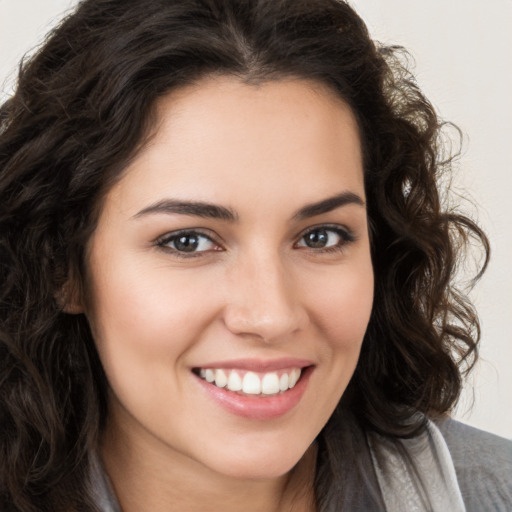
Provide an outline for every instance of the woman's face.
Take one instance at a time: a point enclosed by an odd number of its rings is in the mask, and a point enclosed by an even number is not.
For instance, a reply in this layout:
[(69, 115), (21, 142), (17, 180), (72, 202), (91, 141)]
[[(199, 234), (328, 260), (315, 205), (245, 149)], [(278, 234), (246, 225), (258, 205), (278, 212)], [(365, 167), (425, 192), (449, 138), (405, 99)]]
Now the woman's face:
[(321, 85), (299, 80), (273, 81), (256, 86), (244, 84), (233, 78), (216, 78), (174, 92), (159, 101), (157, 132), (106, 196), (97, 228), (88, 246), (89, 302), (85, 309), (110, 386), (108, 428), (122, 436), (127, 447), (138, 447), (145, 457), (185, 464), (224, 475), (248, 478), (272, 477), (284, 474), (296, 464), (328, 420), (354, 372), (372, 306), (373, 284), (360, 145), (356, 123), (349, 108)]

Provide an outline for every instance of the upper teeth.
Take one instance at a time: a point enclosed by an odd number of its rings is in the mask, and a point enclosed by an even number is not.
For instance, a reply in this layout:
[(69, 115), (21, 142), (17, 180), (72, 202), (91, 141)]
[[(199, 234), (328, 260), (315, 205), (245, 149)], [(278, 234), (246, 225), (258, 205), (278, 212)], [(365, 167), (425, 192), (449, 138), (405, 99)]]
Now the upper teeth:
[(260, 394), (271, 395), (283, 392), (294, 387), (301, 375), (301, 368), (293, 368), (293, 369), (276, 372), (258, 373), (250, 371), (217, 369), (200, 369), (199, 373), (200, 377), (220, 388), (226, 388), (232, 391), (242, 392), (246, 394), (256, 395)]

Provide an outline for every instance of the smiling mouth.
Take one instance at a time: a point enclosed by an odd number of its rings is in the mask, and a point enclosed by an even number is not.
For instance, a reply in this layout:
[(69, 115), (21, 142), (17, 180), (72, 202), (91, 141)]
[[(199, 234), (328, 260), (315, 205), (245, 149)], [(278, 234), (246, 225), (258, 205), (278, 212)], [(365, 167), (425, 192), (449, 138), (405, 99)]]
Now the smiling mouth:
[(240, 395), (268, 397), (279, 395), (293, 389), (301, 377), (303, 368), (296, 367), (277, 371), (265, 372), (258, 372), (236, 369), (210, 368), (194, 368), (193, 373), (203, 380), (219, 388), (231, 391)]

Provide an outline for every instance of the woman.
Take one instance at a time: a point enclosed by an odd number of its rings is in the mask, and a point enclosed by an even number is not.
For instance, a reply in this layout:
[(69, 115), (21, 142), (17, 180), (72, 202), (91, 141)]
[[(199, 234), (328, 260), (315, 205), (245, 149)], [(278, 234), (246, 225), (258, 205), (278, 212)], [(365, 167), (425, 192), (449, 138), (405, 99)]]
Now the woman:
[[(333, 0), (153, 0), (86, 0), (53, 33), (39, 53), (23, 67), (15, 95), (3, 105), (0, 146), (1, 320), (1, 510), (124, 510), (296, 510), (465, 510), (503, 510), (511, 505), (511, 489), (505, 473), (512, 465), (511, 444), (460, 426), (445, 416), (458, 398), (462, 377), (474, 363), (479, 333), (476, 313), (452, 281), (464, 242), (476, 238), (488, 253), (486, 237), (470, 219), (442, 209), (437, 181), (450, 167), (441, 155), (441, 123), (400, 62), (400, 50), (374, 46), (361, 19), (344, 3)], [(465, 480), (474, 475), (458, 454), (468, 441), (491, 454), (475, 484)]]

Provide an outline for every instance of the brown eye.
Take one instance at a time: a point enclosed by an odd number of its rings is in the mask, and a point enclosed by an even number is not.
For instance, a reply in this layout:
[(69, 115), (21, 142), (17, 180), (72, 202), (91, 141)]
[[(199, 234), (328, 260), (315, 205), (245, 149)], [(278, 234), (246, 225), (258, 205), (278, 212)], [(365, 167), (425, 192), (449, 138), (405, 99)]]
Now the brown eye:
[(184, 252), (194, 252), (199, 245), (199, 237), (195, 235), (182, 235), (173, 240), (174, 247), (176, 250)]
[(311, 229), (304, 234), (302, 236), (295, 247), (322, 250), (342, 248), (347, 243), (355, 240), (354, 236), (347, 231), (338, 227), (329, 227), (325, 226)]
[(305, 245), (311, 248), (323, 248), (327, 246), (329, 242), (329, 234), (327, 230), (323, 229), (319, 229), (317, 230), (311, 231), (305, 235), (303, 238)]
[(157, 244), (161, 247), (166, 248), (179, 253), (196, 253), (214, 250), (218, 246), (209, 237), (201, 233), (193, 231), (185, 232), (172, 233), (162, 238)]

